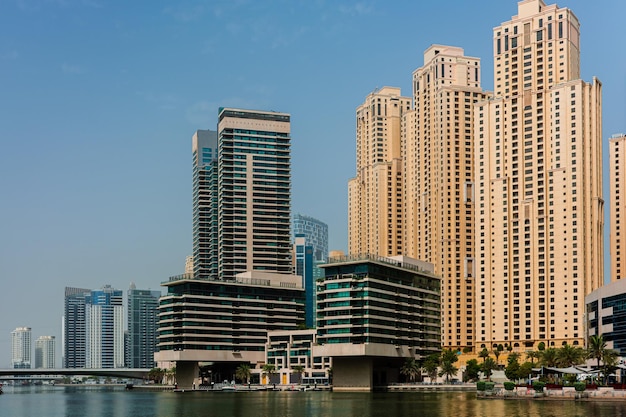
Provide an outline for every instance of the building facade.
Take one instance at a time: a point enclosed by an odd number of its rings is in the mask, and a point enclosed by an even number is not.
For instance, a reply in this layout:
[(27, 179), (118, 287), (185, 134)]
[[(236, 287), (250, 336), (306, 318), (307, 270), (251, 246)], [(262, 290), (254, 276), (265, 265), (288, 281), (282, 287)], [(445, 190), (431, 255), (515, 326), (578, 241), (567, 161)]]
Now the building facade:
[(525, 0), (518, 3), (518, 14), (493, 30), (495, 89), (493, 99), (475, 104), (476, 188), (476, 317), (477, 323), (476, 346), (490, 348), (496, 344), (533, 350), (540, 341), (549, 346), (583, 345), (585, 341), (584, 296), (603, 284), (603, 225), (601, 115), (601, 86), (598, 80), (588, 83), (580, 80), (580, 50), (579, 21), (570, 9), (545, 4), (542, 0)]
[(280, 384), (299, 383), (308, 383), (312, 385), (318, 381), (322, 383), (327, 383), (332, 365), (332, 357), (315, 356), (313, 348), (317, 343), (317, 334), (315, 328), (305, 330), (277, 331), (269, 331), (265, 351), (265, 363), (274, 366), (278, 376), (278, 380)]
[(400, 88), (384, 87), (369, 94), (356, 111), (356, 176), (348, 181), (348, 238), (349, 254), (367, 253), (388, 256), (404, 254), (402, 230), (403, 177), (401, 147), (401, 122), (403, 114), (410, 110), (411, 98), (401, 96)]
[(133, 368), (145, 368), (152, 369), (155, 365), (154, 354), (156, 351), (157, 339), (159, 299), (161, 295), (161, 291), (136, 289), (133, 283), (127, 293), (127, 313), (128, 315), (127, 326), (128, 355), (126, 361), (126, 366)]
[(114, 289), (108, 285), (99, 290), (94, 290), (85, 295), (85, 338), (86, 342), (85, 357), (85, 368), (121, 368), (125, 367), (124, 358), (124, 320), (123, 291)]
[(189, 274), (172, 277), (161, 285), (167, 287), (167, 294), (161, 298), (159, 309), (158, 351), (155, 355), (155, 360), (160, 363), (175, 363), (179, 387), (192, 387), (199, 379), (199, 362), (211, 362), (213, 376), (223, 375), (230, 380), (238, 364), (244, 363), (256, 365), (264, 361), (268, 331), (278, 330), (295, 330), (304, 324), (304, 293), (299, 276), (252, 271), (238, 274), (233, 280), (198, 279)]
[(475, 314), (475, 298), (473, 274), (474, 244), (474, 119), (473, 104), (488, 97), (481, 89), (480, 79), (481, 71), (479, 58), (465, 56), (462, 48), (440, 45), (433, 45), (424, 52), (424, 65), (413, 72), (413, 110), (406, 113), (403, 119), (404, 207), (403, 227), (404, 255), (434, 264), (434, 273), (442, 278), (442, 346), (450, 348), (472, 347), (474, 343)]
[(625, 249), (626, 239), (624, 233), (624, 220), (626, 212), (626, 134), (615, 134), (609, 141), (609, 158), (610, 206), (610, 239), (611, 281), (614, 282), (621, 279), (626, 278), (626, 253)]
[(193, 159), (192, 166), (193, 172), (192, 211), (193, 255), (192, 260), (187, 259), (186, 270), (188, 265), (193, 268), (193, 273), (198, 277), (217, 277), (217, 236), (218, 232), (217, 193), (217, 132), (209, 130), (199, 130), (192, 136), (192, 149)]
[(251, 270), (287, 274), (291, 273), (291, 243), (290, 239), (291, 205), (290, 114), (283, 113), (226, 108), (220, 108), (218, 119), (218, 278), (223, 279), (233, 279), (239, 273)]
[(11, 332), (11, 339), (12, 353), (11, 364), (13, 369), (30, 369), (32, 364), (32, 331), (30, 327), (19, 327)]
[(373, 386), (386, 385), (400, 380), (398, 370), (406, 358), (422, 359), (441, 350), (441, 279), (433, 274), (434, 265), (401, 256), (387, 258), (370, 255), (358, 255), (335, 259), (331, 258), (324, 267), (326, 277), (318, 283), (317, 298), (317, 345), (313, 349), (315, 356), (333, 358), (333, 389), (358, 389), (371, 390)]
[(36, 340), (35, 347), (35, 368), (53, 369), (55, 366), (56, 343), (55, 336), (41, 336)]
[(62, 324), (63, 362), (63, 368), (84, 368), (86, 363), (86, 344), (85, 297), (91, 290), (72, 287), (65, 287), (63, 325)]
[(626, 280), (617, 280), (594, 291), (585, 297), (587, 323), (587, 336), (598, 336), (602, 335), (607, 344), (607, 348), (616, 350), (621, 358), (626, 356), (626, 328), (623, 323), (626, 323)]

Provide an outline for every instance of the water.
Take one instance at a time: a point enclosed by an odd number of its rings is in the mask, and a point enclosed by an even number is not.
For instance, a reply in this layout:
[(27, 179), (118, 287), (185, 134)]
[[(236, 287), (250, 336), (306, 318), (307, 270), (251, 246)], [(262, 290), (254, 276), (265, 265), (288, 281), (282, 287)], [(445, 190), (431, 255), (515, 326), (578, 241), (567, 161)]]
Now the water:
[(0, 396), (0, 417), (9, 417), (61, 417), (87, 416), (92, 417), (127, 416), (132, 417), (227, 417), (231, 416), (278, 417), (336, 416), (383, 417), (407, 416), (502, 417), (540, 416), (553, 417), (601, 417), (626, 416), (626, 402), (576, 402), (572, 400), (559, 401), (507, 400), (477, 400), (474, 393), (466, 392), (433, 393), (407, 392), (373, 393), (294, 392), (188, 392), (184, 393), (127, 391), (118, 388), (26, 387), (5, 387), (5, 394)]

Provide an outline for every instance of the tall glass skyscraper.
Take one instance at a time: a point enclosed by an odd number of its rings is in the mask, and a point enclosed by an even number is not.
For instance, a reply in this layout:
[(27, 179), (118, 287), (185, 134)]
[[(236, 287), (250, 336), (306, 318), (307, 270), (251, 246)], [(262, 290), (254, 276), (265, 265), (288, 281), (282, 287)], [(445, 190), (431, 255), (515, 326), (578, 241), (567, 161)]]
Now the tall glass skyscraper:
[(198, 278), (217, 277), (217, 236), (218, 230), (217, 223), (218, 219), (217, 206), (217, 132), (209, 130), (197, 130), (192, 139), (193, 165), (193, 198), (192, 202), (193, 232), (193, 275)]
[(294, 246), (294, 273), (302, 277), (302, 283), (305, 290), (305, 324), (307, 328), (315, 328), (315, 298), (316, 290), (315, 286), (316, 278), (314, 275), (314, 269), (318, 269), (323, 273), (322, 269), (317, 267), (314, 260), (314, 251), (313, 246), (309, 243), (307, 238), (303, 235), (296, 235)]
[(161, 295), (160, 291), (136, 289), (135, 285), (132, 283), (128, 293), (127, 303), (128, 313), (128, 351), (127, 366), (133, 368), (154, 368), (154, 352), (156, 351), (159, 299)]
[(218, 119), (218, 276), (222, 279), (233, 279), (237, 273), (253, 270), (288, 274), (292, 271), (291, 259), (290, 224), (291, 218), (290, 114), (283, 113), (226, 108), (220, 108)]
[(65, 297), (63, 323), (62, 329), (63, 357), (62, 361), (64, 368), (85, 368), (85, 363), (86, 341), (85, 318), (85, 297), (91, 290), (85, 289), (70, 287), (65, 287)]

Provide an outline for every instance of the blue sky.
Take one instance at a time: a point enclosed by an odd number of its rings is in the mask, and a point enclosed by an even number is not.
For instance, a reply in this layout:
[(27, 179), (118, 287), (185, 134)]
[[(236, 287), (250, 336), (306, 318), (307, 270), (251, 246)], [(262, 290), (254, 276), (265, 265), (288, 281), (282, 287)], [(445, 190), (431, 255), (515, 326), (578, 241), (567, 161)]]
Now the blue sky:
[[(423, 64), (423, 51), (433, 43), (463, 46), (467, 55), (482, 58), (483, 89), (493, 89), (492, 28), (517, 14), (517, 1), (502, 0), (429, 2), (413, 1), (277, 1), (220, 0), (208, 1), (3, 0), (0, 5), (0, 318), (0, 368), (10, 364), (10, 332), (17, 326), (33, 327), (33, 342), (39, 335), (56, 335), (59, 358), (64, 286), (99, 288), (105, 283), (126, 290), (132, 280), (140, 288), (160, 289), (160, 282), (183, 271), (185, 258), (191, 251), (191, 135), (198, 129), (214, 129), (219, 105), (289, 112), (292, 116), (293, 211), (319, 218), (330, 225), (330, 248), (347, 249), (347, 181), (355, 171), (354, 110), (371, 90), (387, 85), (402, 87), (404, 95), (411, 96), (411, 72)], [(612, 134), (626, 131), (626, 50), (622, 19), (626, 8), (624, 0), (570, 0), (557, 3), (573, 10), (581, 22), (582, 78), (589, 81), (596, 75), (603, 83), (603, 123), (605, 143)]]

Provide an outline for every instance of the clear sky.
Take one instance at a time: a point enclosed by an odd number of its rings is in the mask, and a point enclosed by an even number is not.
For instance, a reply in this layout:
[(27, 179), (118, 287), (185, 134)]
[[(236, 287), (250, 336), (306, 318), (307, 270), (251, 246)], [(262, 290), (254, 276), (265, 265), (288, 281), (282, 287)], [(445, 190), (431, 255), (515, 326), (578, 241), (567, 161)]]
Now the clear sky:
[[(191, 253), (191, 138), (196, 129), (215, 129), (219, 105), (289, 112), (292, 116), (292, 211), (316, 217), (329, 225), (330, 249), (347, 249), (347, 180), (355, 174), (355, 109), (376, 87), (397, 86), (411, 96), (411, 72), (423, 64), (423, 51), (433, 43), (464, 47), (466, 55), (482, 58), (483, 89), (493, 89), (492, 28), (518, 14), (516, 0), (385, 1), (297, 0), (127, 1), (93, 0), (1, 0), (0, 5), (0, 335), (0, 368), (10, 365), (10, 331), (19, 326), (33, 327), (33, 342), (39, 335), (56, 335), (59, 359), (64, 286), (99, 288), (106, 284), (126, 290), (132, 280), (140, 288), (160, 289), (160, 282), (184, 270), (185, 257)], [(604, 158), (609, 157), (606, 143), (612, 134), (626, 131), (626, 34), (623, 28), (624, 0), (561, 0), (558, 6), (571, 8), (581, 21), (582, 78), (589, 81), (596, 75), (603, 83)]]

